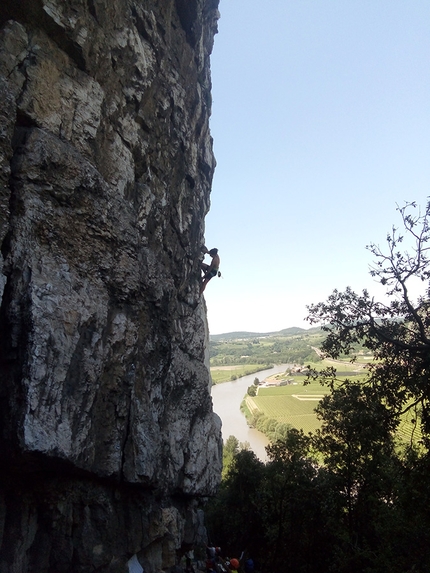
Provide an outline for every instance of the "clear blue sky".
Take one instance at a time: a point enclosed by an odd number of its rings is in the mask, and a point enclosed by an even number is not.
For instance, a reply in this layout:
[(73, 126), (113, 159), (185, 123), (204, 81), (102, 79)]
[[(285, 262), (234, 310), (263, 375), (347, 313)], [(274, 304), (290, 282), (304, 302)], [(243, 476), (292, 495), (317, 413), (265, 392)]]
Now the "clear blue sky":
[(213, 278), (205, 292), (211, 334), (243, 330), (265, 332), (295, 326), (308, 327), (306, 305), (325, 300), (334, 288), (378, 289), (367, 271), (373, 259), (365, 246), (371, 242), (383, 245), (388, 231), (400, 222), (395, 206), (414, 199), (424, 207), (430, 194), (430, 1), (424, 0), (221, 0), (219, 27), (211, 60), (213, 102), (211, 128), (217, 162), (211, 198), (211, 209), (206, 219), (206, 245), (219, 248), (223, 279)]

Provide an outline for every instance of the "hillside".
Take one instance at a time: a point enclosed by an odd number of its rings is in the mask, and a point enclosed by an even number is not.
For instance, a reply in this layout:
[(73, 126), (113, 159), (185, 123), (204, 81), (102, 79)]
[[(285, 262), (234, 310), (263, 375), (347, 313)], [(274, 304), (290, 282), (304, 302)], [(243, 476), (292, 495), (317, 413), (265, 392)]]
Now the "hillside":
[(237, 332), (210, 336), (210, 361), (211, 367), (242, 364), (272, 364), (291, 363), (302, 364), (320, 360), (313, 347), (318, 347), (326, 336), (320, 327), (306, 330), (298, 327), (293, 327), (276, 332), (263, 333)]
[(246, 339), (258, 337), (288, 336), (300, 334), (305, 333), (310, 333), (321, 330), (320, 327), (314, 327), (309, 329), (305, 329), (298, 327), (291, 327), (278, 331), (264, 332), (266, 333), (243, 331), (238, 331), (213, 335), (210, 335), (210, 341), (212, 342), (242, 339)]

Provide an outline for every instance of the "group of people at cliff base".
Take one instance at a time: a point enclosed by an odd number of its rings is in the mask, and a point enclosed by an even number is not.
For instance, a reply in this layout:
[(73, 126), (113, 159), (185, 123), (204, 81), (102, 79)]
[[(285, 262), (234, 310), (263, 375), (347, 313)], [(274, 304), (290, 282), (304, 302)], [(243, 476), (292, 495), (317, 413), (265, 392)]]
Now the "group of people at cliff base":
[(201, 264), (201, 269), (203, 273), (200, 291), (200, 296), (206, 288), (206, 286), (211, 279), (216, 276), (222, 276), (219, 270), (220, 264), (220, 258), (218, 254), (218, 249), (214, 248), (209, 251), (204, 245), (203, 250), (204, 254), (209, 254), (212, 258), (211, 264), (207, 264), (203, 262)]
[(207, 555), (206, 566), (206, 573), (254, 573), (254, 563), (253, 559), (249, 557), (245, 560), (243, 560), (244, 552), (239, 559), (226, 557), (225, 560), (221, 555), (221, 547), (211, 547), (207, 546), (206, 551)]
[[(227, 557), (223, 558), (221, 554), (221, 547), (208, 546), (199, 548), (200, 559), (195, 557), (194, 552), (194, 548), (190, 549), (183, 553), (179, 565), (171, 569), (171, 573), (255, 573), (254, 560), (250, 557), (244, 557), (245, 552), (238, 558), (231, 558)], [(206, 554), (206, 561), (203, 559), (204, 551)]]

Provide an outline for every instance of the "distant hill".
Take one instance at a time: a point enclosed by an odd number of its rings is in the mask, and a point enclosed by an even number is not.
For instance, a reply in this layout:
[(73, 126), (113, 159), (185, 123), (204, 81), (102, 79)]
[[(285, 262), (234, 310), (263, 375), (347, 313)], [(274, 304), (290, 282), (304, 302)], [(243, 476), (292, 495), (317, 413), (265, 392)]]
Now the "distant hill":
[(283, 364), (302, 364), (319, 361), (319, 357), (314, 348), (318, 348), (327, 335), (320, 327), (307, 329), (293, 327), (278, 331), (266, 332), (260, 332), (238, 331), (210, 336), (209, 347), (210, 363), (211, 367), (231, 365), (260, 365)]
[(298, 327), (291, 327), (279, 331), (275, 331), (263, 333), (256, 332), (240, 331), (233, 332), (214, 335), (210, 334), (210, 341), (213, 342), (226, 341), (230, 340), (245, 339), (266, 337), (287, 336), (292, 336), (300, 334), (309, 334), (320, 331), (320, 327), (314, 327), (309, 329), (305, 329)]

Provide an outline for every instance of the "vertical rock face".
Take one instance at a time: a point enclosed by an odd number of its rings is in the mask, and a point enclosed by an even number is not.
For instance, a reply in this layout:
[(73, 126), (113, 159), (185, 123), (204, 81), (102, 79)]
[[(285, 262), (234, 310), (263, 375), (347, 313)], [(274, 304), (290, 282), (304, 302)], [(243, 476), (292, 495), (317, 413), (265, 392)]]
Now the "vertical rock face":
[(174, 553), (183, 543), (197, 543), (202, 527), (198, 500), (214, 493), (219, 480), (221, 461), (220, 420), (213, 414), (205, 352), (207, 334), (206, 310), (199, 296), (200, 261), (214, 162), (208, 123), (211, 107), (209, 61), (218, 14), (215, 0), (3, 0), (0, 9), (0, 291), (2, 297), (0, 333), (1, 382), (0, 391), (1, 486), (0, 505), (0, 570), (6, 572), (46, 572), (127, 571), (126, 561), (135, 553), (149, 572), (174, 565)]

